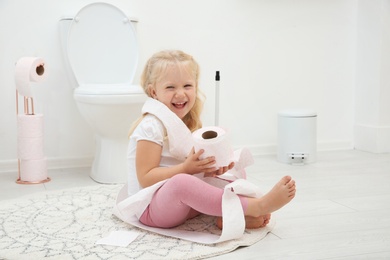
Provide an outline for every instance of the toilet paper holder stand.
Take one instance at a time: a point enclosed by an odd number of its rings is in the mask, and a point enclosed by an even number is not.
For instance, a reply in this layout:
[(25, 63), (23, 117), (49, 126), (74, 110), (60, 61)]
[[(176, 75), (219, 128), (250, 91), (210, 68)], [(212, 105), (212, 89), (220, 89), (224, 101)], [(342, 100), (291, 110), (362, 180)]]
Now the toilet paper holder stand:
[[(24, 102), (24, 114), (27, 115), (34, 115), (34, 105), (33, 98), (31, 97), (27, 97), (23, 96)], [(18, 160), (18, 176), (16, 182), (16, 183), (21, 184), (38, 184), (45, 183), (51, 180), (48, 176), (46, 179), (45, 179), (38, 181), (25, 181), (21, 179), (20, 163), (21, 161), (19, 157)], [(19, 114), (19, 94), (17, 89), (16, 91), (16, 116), (20, 115)]]

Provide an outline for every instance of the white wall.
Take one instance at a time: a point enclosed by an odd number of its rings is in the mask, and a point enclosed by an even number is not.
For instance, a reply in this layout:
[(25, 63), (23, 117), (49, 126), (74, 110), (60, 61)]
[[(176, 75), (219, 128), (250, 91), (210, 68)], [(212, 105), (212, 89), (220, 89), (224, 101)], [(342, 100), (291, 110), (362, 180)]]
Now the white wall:
[[(140, 48), (140, 63), (136, 77), (137, 82), (145, 61), (155, 52), (162, 49), (181, 49), (193, 55), (201, 65), (201, 87), (208, 98), (203, 116), (205, 125), (214, 124), (214, 77), (216, 69), (221, 71), (220, 124), (231, 130), (233, 146), (249, 146), (255, 154), (275, 152), (277, 141), (277, 113), (280, 109), (298, 107), (314, 109), (318, 112), (318, 146), (320, 150), (329, 149), (353, 148), (353, 140), (357, 41), (357, 1), (351, 0), (262, 0), (167, 0), (163, 1), (149, 0), (108, 0), (139, 20), (137, 26)], [(0, 0), (0, 7), (0, 97), (0, 108), (2, 112), (0, 123), (0, 171), (14, 167), (16, 156), (15, 90), (13, 77), (14, 65), (18, 58), (24, 56), (40, 56), (46, 59), (50, 77), (44, 82), (35, 87), (37, 110), (45, 115), (45, 152), (52, 166), (60, 164), (83, 164), (93, 155), (94, 146), (92, 133), (78, 113), (64, 69), (58, 34), (58, 19), (64, 15), (74, 15), (82, 6), (94, 1), (68, 0), (55, 1), (43, 0)]]
[(356, 116), (354, 140), (356, 149), (378, 153), (390, 152), (390, 48), (390, 1), (374, 1), (370, 2), (360, 0), (358, 7), (358, 32), (357, 49), (356, 104)]

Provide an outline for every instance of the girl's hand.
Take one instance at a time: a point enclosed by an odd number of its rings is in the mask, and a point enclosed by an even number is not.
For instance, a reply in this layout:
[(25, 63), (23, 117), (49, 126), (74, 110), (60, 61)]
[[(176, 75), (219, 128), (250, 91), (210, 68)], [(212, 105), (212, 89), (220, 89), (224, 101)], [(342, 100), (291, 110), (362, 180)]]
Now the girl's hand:
[(221, 167), (215, 171), (209, 172), (204, 174), (204, 177), (215, 177), (219, 175), (221, 175), (225, 173), (229, 170), (233, 168), (234, 166), (234, 162), (231, 162), (228, 166), (222, 167)]
[(208, 157), (204, 159), (201, 160), (199, 159), (200, 155), (204, 153), (202, 149), (195, 153), (194, 149), (193, 147), (190, 153), (186, 159), (183, 164), (183, 171), (184, 173), (193, 174), (202, 173), (200, 172), (209, 173), (218, 171), (217, 167), (213, 167), (213, 166), (216, 162), (214, 157)]

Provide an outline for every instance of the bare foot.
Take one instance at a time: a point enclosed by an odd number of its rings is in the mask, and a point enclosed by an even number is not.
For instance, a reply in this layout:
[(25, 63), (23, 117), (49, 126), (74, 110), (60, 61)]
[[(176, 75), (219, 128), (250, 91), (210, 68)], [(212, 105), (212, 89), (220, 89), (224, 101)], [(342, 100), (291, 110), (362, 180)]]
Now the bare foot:
[(263, 226), (261, 227), (264, 227), (269, 223), (271, 218), (271, 214), (267, 214), (263, 216), (264, 220)]
[[(257, 228), (262, 227), (268, 224), (270, 219), (270, 213), (274, 212), (284, 206), (292, 200), (295, 196), (296, 190), (295, 181), (289, 176), (285, 176), (265, 195), (259, 198), (248, 198), (248, 205), (245, 214), (246, 228)], [(217, 218), (217, 226), (222, 230), (222, 218)]]
[(289, 176), (285, 176), (277, 183), (275, 185), (268, 193), (263, 196), (259, 198), (248, 198), (248, 205), (244, 215), (255, 217), (263, 216), (271, 213), (279, 209), (291, 201), (295, 196), (296, 189), (295, 185), (295, 181)]
[(269, 192), (262, 197), (258, 199), (258, 203), (259, 215), (263, 215), (271, 213), (279, 209), (291, 201), (295, 196), (296, 190), (295, 181), (289, 176), (285, 176), (277, 183), (275, 185)]
[(249, 229), (253, 229), (262, 228), (266, 226), (269, 222), (270, 220), (271, 214), (267, 214), (262, 216), (257, 217), (245, 216), (246, 228)]
[[(264, 227), (268, 224), (270, 220), (271, 214), (267, 214), (267, 215), (257, 217), (245, 216), (245, 224), (246, 222), (245, 228), (250, 229), (255, 229)], [(217, 217), (216, 222), (217, 227), (222, 230), (223, 222), (222, 217)]]

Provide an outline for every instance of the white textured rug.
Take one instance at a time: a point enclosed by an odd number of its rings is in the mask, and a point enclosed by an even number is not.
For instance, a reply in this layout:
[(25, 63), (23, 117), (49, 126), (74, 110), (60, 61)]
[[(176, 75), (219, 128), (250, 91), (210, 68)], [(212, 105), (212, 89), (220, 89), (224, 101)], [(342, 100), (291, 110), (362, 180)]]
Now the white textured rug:
[[(247, 230), (242, 238), (217, 244), (209, 245), (200, 244), (163, 236), (142, 230), (124, 223), (111, 214), (113, 205), (121, 185), (96, 185), (93, 186), (41, 193), (30, 197), (0, 202), (0, 259), (71, 259), (200, 259), (223, 254), (230, 252), (241, 246), (249, 246), (264, 238), (271, 229), (272, 224), (265, 228), (254, 230)], [(140, 232), (138, 238), (127, 247), (118, 247), (94, 244), (96, 241), (112, 232), (119, 230), (131, 230)], [(200, 216), (177, 228), (188, 230), (193, 230), (217, 234), (221, 233), (214, 224), (214, 217)]]

